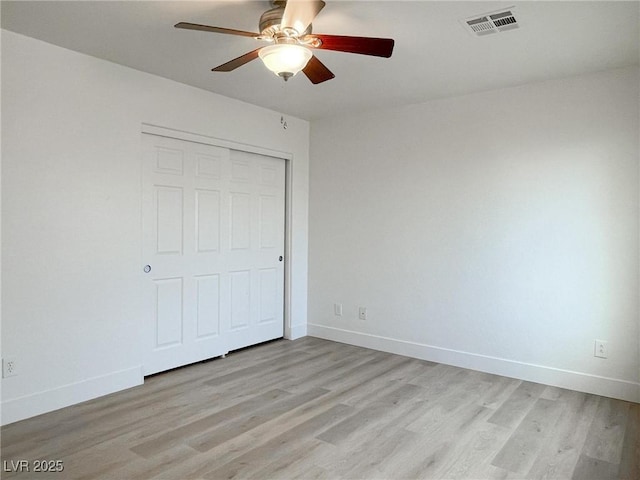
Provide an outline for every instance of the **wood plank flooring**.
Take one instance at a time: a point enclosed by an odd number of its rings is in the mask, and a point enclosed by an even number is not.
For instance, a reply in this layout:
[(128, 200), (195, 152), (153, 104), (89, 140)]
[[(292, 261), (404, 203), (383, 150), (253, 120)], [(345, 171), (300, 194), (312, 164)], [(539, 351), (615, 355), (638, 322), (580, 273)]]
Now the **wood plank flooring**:
[[(282, 340), (231, 353), (227, 358), (201, 363), (148, 378), (142, 386), (3, 427), (1, 439), (3, 468), (1, 478), (128, 479), (437, 479), (640, 479), (640, 405), (429, 362), (308, 337), (293, 342)], [(34, 460), (61, 460), (65, 466), (62, 473), (33, 473)], [(15, 472), (19, 460), (28, 460), (30, 472)]]

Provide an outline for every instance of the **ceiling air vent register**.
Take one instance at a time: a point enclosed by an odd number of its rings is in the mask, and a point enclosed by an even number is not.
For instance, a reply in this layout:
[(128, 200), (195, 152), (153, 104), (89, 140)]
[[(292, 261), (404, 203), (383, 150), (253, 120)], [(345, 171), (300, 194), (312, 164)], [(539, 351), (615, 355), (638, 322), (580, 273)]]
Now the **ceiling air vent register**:
[(475, 36), (483, 36), (515, 29), (519, 28), (518, 22), (511, 10), (509, 9), (475, 16), (465, 19), (462, 23), (469, 32)]

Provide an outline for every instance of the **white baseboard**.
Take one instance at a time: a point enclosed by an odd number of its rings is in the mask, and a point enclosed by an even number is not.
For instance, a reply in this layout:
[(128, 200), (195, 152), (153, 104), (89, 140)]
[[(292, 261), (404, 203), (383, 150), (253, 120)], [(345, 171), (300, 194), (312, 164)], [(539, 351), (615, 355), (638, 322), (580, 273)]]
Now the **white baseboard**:
[(307, 324), (300, 325), (295, 325), (291, 326), (288, 332), (288, 335), (284, 336), (289, 340), (295, 340), (307, 336)]
[(8, 400), (2, 402), (1, 420), (2, 426), (21, 420), (62, 408), (122, 390), (143, 384), (144, 380), (141, 367), (124, 370), (66, 385), (50, 390), (36, 393)]
[(308, 335), (311, 336), (386, 352), (504, 376), (613, 398), (640, 403), (640, 383), (605, 377), (538, 365), (433, 346), (314, 324), (308, 324)]

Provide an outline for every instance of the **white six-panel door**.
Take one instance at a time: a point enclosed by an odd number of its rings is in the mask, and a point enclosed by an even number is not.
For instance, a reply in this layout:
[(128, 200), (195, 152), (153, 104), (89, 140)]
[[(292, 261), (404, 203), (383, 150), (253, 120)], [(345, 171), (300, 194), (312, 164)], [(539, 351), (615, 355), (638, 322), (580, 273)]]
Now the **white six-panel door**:
[(144, 292), (148, 314), (144, 369), (146, 375), (224, 354), (232, 350), (283, 336), (284, 270), (284, 228), (285, 160), (143, 133), (143, 266), (145, 270)]

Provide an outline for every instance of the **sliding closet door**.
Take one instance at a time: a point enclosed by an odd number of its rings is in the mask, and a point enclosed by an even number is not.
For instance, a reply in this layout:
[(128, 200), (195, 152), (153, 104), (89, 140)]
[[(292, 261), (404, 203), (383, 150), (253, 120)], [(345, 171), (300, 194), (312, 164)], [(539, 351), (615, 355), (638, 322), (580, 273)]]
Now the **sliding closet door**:
[(144, 368), (146, 375), (221, 355), (231, 350), (283, 336), (284, 230), (285, 160), (278, 159), (192, 142), (143, 134), (143, 247), (144, 293), (148, 314), (146, 320), (147, 341)]

